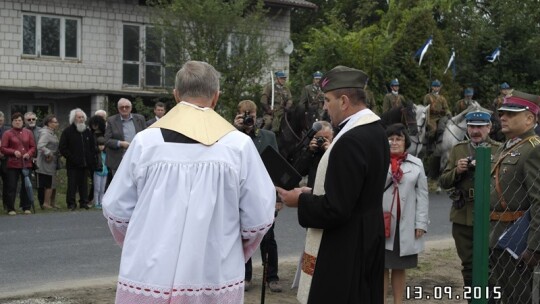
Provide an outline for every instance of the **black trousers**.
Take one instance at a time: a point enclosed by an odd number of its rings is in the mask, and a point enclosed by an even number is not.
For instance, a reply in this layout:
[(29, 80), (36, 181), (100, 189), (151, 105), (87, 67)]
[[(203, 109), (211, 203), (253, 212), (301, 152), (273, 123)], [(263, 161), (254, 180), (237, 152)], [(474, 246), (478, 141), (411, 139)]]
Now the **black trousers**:
[(5, 187), (4, 200), (7, 211), (15, 211), (15, 201), (18, 183), (19, 179), (21, 180), (20, 203), (23, 210), (31, 210), (31, 203), (24, 184), (24, 177), (22, 173), (22, 169), (8, 168), (6, 171), (6, 178), (3, 182), (8, 185)]
[(79, 202), (80, 206), (85, 206), (88, 202), (88, 172), (87, 168), (71, 168), (67, 170), (67, 179), (68, 185), (67, 189), (66, 198), (67, 207), (70, 208), (76, 207), (76, 193), (79, 192)]
[[(275, 240), (274, 230), (275, 222), (270, 229), (266, 233), (261, 242), (260, 246), (261, 256), (264, 264), (266, 260), (266, 254), (268, 254), (267, 274), (266, 279), (267, 282), (275, 281), (279, 281), (278, 272), (278, 257), (277, 244)], [(252, 281), (252, 262), (251, 257), (245, 265), (245, 281)]]

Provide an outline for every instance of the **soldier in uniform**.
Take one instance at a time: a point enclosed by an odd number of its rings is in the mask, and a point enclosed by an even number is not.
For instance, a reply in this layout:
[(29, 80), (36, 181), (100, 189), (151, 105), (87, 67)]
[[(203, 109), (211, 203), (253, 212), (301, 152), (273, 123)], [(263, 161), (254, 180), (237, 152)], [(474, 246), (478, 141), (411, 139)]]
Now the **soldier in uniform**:
[(462, 273), (464, 286), (472, 286), (473, 240), (474, 181), (475, 165), (475, 152), (477, 147), (491, 147), (492, 155), (496, 153), (501, 144), (490, 139), (488, 135), (491, 127), (490, 114), (482, 111), (474, 111), (466, 114), (467, 130), (470, 139), (457, 144), (452, 148), (447, 165), (439, 180), (441, 187), (447, 189), (453, 189), (450, 197), (453, 201), (450, 213), (450, 220), (452, 223), (452, 235), (454, 239), (457, 252), (462, 264)]
[[(489, 246), (491, 250), (490, 263), (492, 267), (492, 282), (501, 287), (503, 302), (515, 304), (524, 303), (531, 303), (531, 290), (533, 270), (540, 260), (540, 137), (533, 132), (539, 110), (540, 96), (532, 95), (514, 90), (512, 96), (507, 96), (499, 109), (502, 131), (506, 137), (506, 141), (497, 152), (492, 169), (492, 174), (490, 194), (491, 210), (490, 216), (491, 226)], [(506, 228), (524, 214), (528, 209), (530, 213), (530, 220), (528, 236), (525, 241), (527, 246), (523, 253), (515, 258), (506, 250), (497, 245), (499, 238)]]
[(305, 106), (305, 109), (309, 109), (309, 112), (315, 114), (315, 119), (318, 120), (322, 117), (324, 112), (323, 108), (324, 100), (324, 94), (320, 87), (319, 82), (323, 75), (320, 71), (316, 71), (313, 75), (313, 80), (312, 84), (306, 85), (303, 89), (301, 94), (300, 103)]
[(492, 125), (493, 123), (491, 134), (490, 132), (490, 137), (495, 140), (500, 141), (504, 141), (505, 137), (501, 130), (500, 121), (499, 116), (496, 110), (501, 107), (505, 97), (512, 94), (512, 89), (508, 83), (505, 82), (500, 85), (500, 95), (495, 98), (490, 106), (493, 111), (492, 120)]
[[(265, 87), (262, 94), (260, 102), (264, 112), (263, 119), (264, 124), (263, 129), (271, 130), (277, 133), (285, 110), (288, 110), (293, 104), (292, 95), (289, 89), (285, 85), (287, 78), (286, 74), (282, 71), (279, 71), (275, 73), (276, 78), (274, 84), (269, 83)], [(274, 96), (272, 96), (272, 85), (274, 86)], [(272, 97), (274, 101), (272, 109)]]
[(492, 110), (496, 113), (497, 109), (501, 107), (505, 97), (512, 94), (512, 89), (508, 83), (505, 82), (500, 85), (500, 93), (493, 101), (492, 106)]
[(391, 109), (396, 108), (400, 108), (405, 103), (405, 99), (403, 95), (399, 94), (399, 82), (397, 78), (393, 79), (390, 83), (391, 92), (387, 93), (384, 97), (382, 107), (382, 113), (384, 113)]
[(460, 100), (456, 103), (454, 108), (453, 115), (457, 115), (465, 110), (471, 105), (477, 102), (471, 98), (474, 96), (474, 90), (471, 88), (466, 88), (464, 91), (464, 98)]
[[(430, 105), (430, 109), (427, 124), (427, 132), (426, 136), (427, 140), (427, 146), (426, 148), (429, 153), (434, 151), (438, 137), (443, 133), (447, 121), (451, 114), (446, 98), (439, 94), (441, 87), (441, 82), (438, 80), (434, 80), (431, 85), (431, 93), (426, 94), (423, 100), (424, 105)], [(440, 172), (440, 156), (430, 155), (428, 162), (428, 176), (432, 179), (437, 179)]]
[[(429, 93), (424, 96), (423, 103), (425, 106), (430, 105), (430, 109), (428, 125), (429, 130), (428, 133), (428, 137), (434, 140), (436, 139), (437, 133), (443, 133), (438, 130), (439, 120), (444, 117), (451, 116), (451, 113), (446, 99), (444, 96), (440, 95), (441, 83), (439, 80), (434, 80), (431, 85), (431, 93)], [(445, 123), (447, 119), (443, 119)]]

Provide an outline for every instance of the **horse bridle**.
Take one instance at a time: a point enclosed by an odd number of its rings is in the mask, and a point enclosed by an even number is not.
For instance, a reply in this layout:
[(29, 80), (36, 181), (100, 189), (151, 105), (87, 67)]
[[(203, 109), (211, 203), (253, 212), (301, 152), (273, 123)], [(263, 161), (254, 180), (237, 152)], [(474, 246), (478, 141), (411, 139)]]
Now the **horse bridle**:
[(424, 144), (420, 139), (421, 130), (424, 128), (427, 122), (426, 112), (427, 112), (425, 108), (423, 112), (424, 114), (424, 118), (422, 124), (420, 125), (417, 124), (418, 139), (420, 140), (417, 141), (413, 140), (413, 139), (414, 138), (410, 137), (411, 142), (415, 144), (416, 146), (414, 155), (418, 155), (418, 148), (420, 144)]
[[(452, 118), (448, 120), (450, 121), (457, 127), (461, 130), (465, 132), (465, 136), (468, 140), (469, 138), (469, 137), (467, 133), (467, 128), (463, 128), (458, 125), (460, 124), (456, 124), (456, 123)], [(459, 138), (448, 128), (448, 125), (445, 125), (445, 129), (448, 130), (451, 135), (458, 141), (464, 140)]]

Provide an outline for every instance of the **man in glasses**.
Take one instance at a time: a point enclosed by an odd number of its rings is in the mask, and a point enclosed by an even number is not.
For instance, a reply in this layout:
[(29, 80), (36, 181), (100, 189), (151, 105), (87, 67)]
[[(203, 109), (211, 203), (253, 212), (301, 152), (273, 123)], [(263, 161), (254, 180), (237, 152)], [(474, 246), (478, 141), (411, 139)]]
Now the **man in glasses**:
[[(491, 210), (490, 217), (491, 223), (490, 240), (492, 275), (491, 281), (502, 288), (502, 300), (506, 303), (531, 303), (532, 278), (534, 269), (540, 260), (540, 137), (534, 133), (534, 128), (540, 108), (540, 96), (529, 94), (514, 90), (512, 95), (505, 97), (502, 107), (498, 108), (502, 131), (506, 137), (506, 141), (497, 152), (492, 163), (492, 173), (490, 195)], [(525, 211), (530, 211), (530, 219), (528, 234), (521, 240), (526, 248), (523, 252), (517, 252), (514, 257), (498, 240), (507, 227), (523, 216), (528, 216)]]
[(113, 115), (107, 119), (107, 123), (105, 132), (106, 148), (106, 164), (112, 174), (111, 178), (113, 178), (115, 173), (119, 166), (125, 152), (136, 134), (146, 128), (146, 122), (143, 115), (132, 113), (132, 103), (127, 98), (121, 98), (117, 104), (118, 114)]
[[(42, 127), (37, 126), (37, 115), (33, 112), (26, 112), (24, 115), (24, 127), (32, 132), (35, 144), (37, 145), (41, 128)], [(37, 194), (39, 203), (41, 208), (43, 208), (44, 200), (44, 188), (37, 186)], [(37, 152), (35, 155), (36, 157), (32, 159), (33, 167), (31, 168), (35, 171), (37, 168), (36, 164), (37, 160)], [(26, 190), (21, 188), (21, 192)], [(34, 171), (34, 176), (38, 176), (35, 173)]]

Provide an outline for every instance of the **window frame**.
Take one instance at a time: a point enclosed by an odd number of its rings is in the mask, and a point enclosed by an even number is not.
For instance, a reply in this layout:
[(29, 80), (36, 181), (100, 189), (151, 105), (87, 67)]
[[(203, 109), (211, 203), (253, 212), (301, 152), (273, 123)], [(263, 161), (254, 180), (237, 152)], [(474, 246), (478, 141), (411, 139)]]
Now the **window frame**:
[[(23, 12), (21, 20), (21, 57), (25, 58), (48, 59), (68, 61), (77, 61), (81, 60), (81, 44), (82, 46), (81, 37), (82, 19), (78, 17), (33, 13)], [(60, 19), (59, 56), (42, 55), (42, 24), (41, 20), (43, 17), (47, 18)], [(34, 44), (35, 54), (24, 54), (24, 22), (25, 16), (31, 16), (35, 17), (35, 33), (34, 31), (35, 38)], [(77, 33), (76, 42), (77, 52), (76, 57), (66, 57), (66, 20), (76, 21), (77, 25)]]
[[(167, 84), (167, 73), (166, 75), (167, 68), (164, 63), (166, 59), (165, 53), (165, 49), (163, 46), (164, 38), (161, 38), (161, 46), (159, 52), (159, 62), (147, 61), (146, 55), (147, 43), (147, 33), (149, 28), (153, 28), (154, 26), (146, 24), (126, 23), (128, 22), (122, 24), (122, 86), (126, 88), (166, 88), (171, 86)], [(139, 61), (127, 60), (124, 59), (125, 29), (126, 26), (137, 26), (139, 29)], [(124, 66), (127, 64), (138, 64), (139, 72), (138, 85), (129, 84), (125, 83), (124, 70)], [(147, 71), (147, 67), (155, 67), (160, 66), (160, 74), (159, 72), (160, 81), (160, 85), (151, 85), (147, 84), (148, 75)]]

